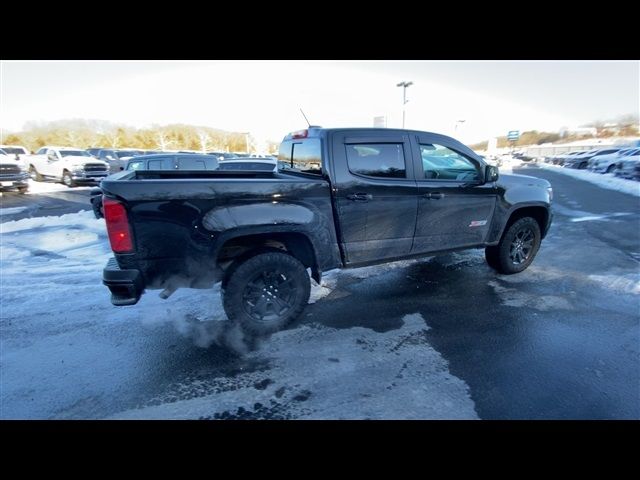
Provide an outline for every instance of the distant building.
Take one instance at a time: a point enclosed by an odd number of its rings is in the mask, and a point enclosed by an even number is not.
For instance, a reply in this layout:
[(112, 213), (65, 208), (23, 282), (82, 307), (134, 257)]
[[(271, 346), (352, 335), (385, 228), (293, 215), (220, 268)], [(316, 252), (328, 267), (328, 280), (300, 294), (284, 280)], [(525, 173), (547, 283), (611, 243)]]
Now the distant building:
[(559, 134), (563, 137), (570, 135), (586, 135), (597, 136), (597, 129), (594, 127), (576, 127), (574, 128), (564, 128), (559, 131)]
[(387, 125), (386, 116), (377, 116), (373, 118), (373, 127), (376, 128), (386, 128)]

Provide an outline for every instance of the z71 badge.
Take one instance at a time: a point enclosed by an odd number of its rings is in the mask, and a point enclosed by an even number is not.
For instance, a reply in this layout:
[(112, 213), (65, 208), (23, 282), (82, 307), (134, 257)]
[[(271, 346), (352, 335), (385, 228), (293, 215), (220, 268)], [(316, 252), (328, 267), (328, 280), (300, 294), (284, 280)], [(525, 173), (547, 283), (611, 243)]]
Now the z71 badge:
[(487, 221), (488, 220), (481, 220), (477, 221), (471, 221), (471, 224), (470, 222), (469, 227), (475, 227), (482, 226), (486, 225)]

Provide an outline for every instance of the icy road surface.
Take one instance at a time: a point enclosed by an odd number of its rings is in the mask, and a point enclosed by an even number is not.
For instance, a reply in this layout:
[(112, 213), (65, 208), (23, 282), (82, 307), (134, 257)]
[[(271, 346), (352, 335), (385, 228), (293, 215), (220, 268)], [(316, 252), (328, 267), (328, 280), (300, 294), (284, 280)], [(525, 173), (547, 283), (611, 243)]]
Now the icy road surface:
[[(90, 212), (26, 219), (2, 224), (2, 414), (2, 418), (100, 418), (107, 415), (116, 418), (185, 418), (241, 416), (243, 411), (274, 418), (477, 418), (466, 384), (448, 372), (447, 363), (425, 338), (429, 327), (420, 314), (404, 315), (401, 328), (380, 334), (366, 328), (336, 329), (310, 322), (262, 341), (257, 351), (249, 352), (241, 334), (228, 326), (219, 299), (219, 289), (204, 291), (183, 289), (164, 302), (152, 291), (136, 307), (118, 308), (111, 306), (106, 288), (101, 285), (101, 270), (110, 255), (103, 220), (95, 220)], [(231, 357), (237, 355), (237, 374), (202, 381), (197, 371), (144, 402), (118, 412), (122, 399), (112, 397), (120, 390), (137, 387), (129, 383), (139, 374), (159, 375), (169, 358), (138, 366), (123, 343), (133, 343), (144, 349), (144, 344), (169, 326), (174, 326), (175, 342), (181, 335), (193, 341), (191, 348), (223, 347)], [(329, 294), (338, 272), (332, 272), (322, 286), (314, 286), (311, 303)], [(128, 338), (133, 327), (136, 338)]]

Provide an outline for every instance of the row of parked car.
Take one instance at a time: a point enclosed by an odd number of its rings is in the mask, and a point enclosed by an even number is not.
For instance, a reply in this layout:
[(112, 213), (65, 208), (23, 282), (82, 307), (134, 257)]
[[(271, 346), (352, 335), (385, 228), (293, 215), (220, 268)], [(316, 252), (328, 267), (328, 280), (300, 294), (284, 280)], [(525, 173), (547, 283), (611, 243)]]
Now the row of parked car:
[(29, 152), (25, 147), (16, 145), (0, 145), (0, 190), (15, 190), (24, 194), (28, 189), (28, 178), (38, 181), (54, 181), (61, 182), (70, 187), (82, 184), (96, 184), (107, 176), (124, 170), (149, 169), (182, 169), (195, 170), (208, 169), (275, 170), (277, 166), (276, 158), (263, 155), (255, 156), (248, 154), (211, 151), (204, 154), (193, 151), (185, 151), (171, 152), (154, 150), (99, 148), (84, 149), (68, 147), (44, 146), (34, 153)]
[(252, 155), (248, 153), (235, 153), (215, 151), (209, 151), (204, 154), (202, 152), (191, 150), (181, 150), (176, 152), (170, 151), (133, 149), (118, 149), (94, 147), (87, 149), (87, 152), (94, 157), (105, 162), (109, 165), (109, 169), (110, 173), (115, 173), (119, 171), (127, 169), (128, 162), (135, 157), (150, 155), (167, 155), (188, 154), (207, 155), (215, 157), (219, 161), (223, 161), (246, 158), (272, 158), (275, 162), (275, 158), (262, 155)]
[[(251, 156), (247, 154), (235, 154), (224, 152), (209, 152), (205, 154), (186, 151), (178, 152), (148, 152), (120, 159), (117, 161), (125, 161), (125, 165), (118, 168), (122, 171), (137, 171), (142, 170), (159, 171), (174, 170), (195, 171), (206, 170), (229, 171), (256, 171), (271, 173), (278, 170), (278, 163), (275, 157), (265, 156)], [(103, 218), (102, 195), (102, 190), (98, 186), (90, 191), (90, 202), (96, 218)], [(111, 160), (105, 157), (105, 161)]]
[(603, 174), (608, 173), (624, 178), (640, 180), (640, 148), (636, 147), (608, 147), (610, 148), (596, 149), (585, 151), (576, 151), (564, 153), (557, 155), (544, 157), (544, 162), (569, 168), (580, 169), (586, 169)]

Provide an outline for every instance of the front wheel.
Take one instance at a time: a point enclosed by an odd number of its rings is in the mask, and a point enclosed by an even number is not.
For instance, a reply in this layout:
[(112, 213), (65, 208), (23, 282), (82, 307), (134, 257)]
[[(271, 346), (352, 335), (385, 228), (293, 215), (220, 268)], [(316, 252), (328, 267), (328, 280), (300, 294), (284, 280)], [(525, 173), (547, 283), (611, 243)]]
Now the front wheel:
[(524, 217), (513, 223), (504, 234), (499, 244), (495, 246), (487, 247), (485, 251), (487, 262), (494, 269), (503, 274), (513, 274), (521, 272), (527, 268), (532, 262), (539, 249), (541, 241), (541, 235), (540, 228), (536, 220), (530, 217)]
[(29, 171), (30, 177), (35, 181), (41, 182), (44, 180), (41, 174), (37, 171), (33, 165), (31, 165)]
[(616, 168), (616, 166), (617, 165), (613, 164), (606, 169), (606, 173), (613, 173)]
[(26, 194), (28, 191), (28, 187), (19, 187), (18, 190), (19, 194)]
[(73, 179), (68, 171), (65, 171), (63, 174), (62, 180), (64, 184), (68, 187), (75, 187), (76, 185), (75, 181)]
[(310, 294), (310, 281), (308, 273), (300, 261), (286, 253), (274, 252), (256, 254), (230, 270), (222, 290), (222, 301), (225, 312), (231, 321), (238, 322), (246, 332), (256, 335), (264, 335), (276, 332), (286, 327), (299, 316), (307, 304)]

